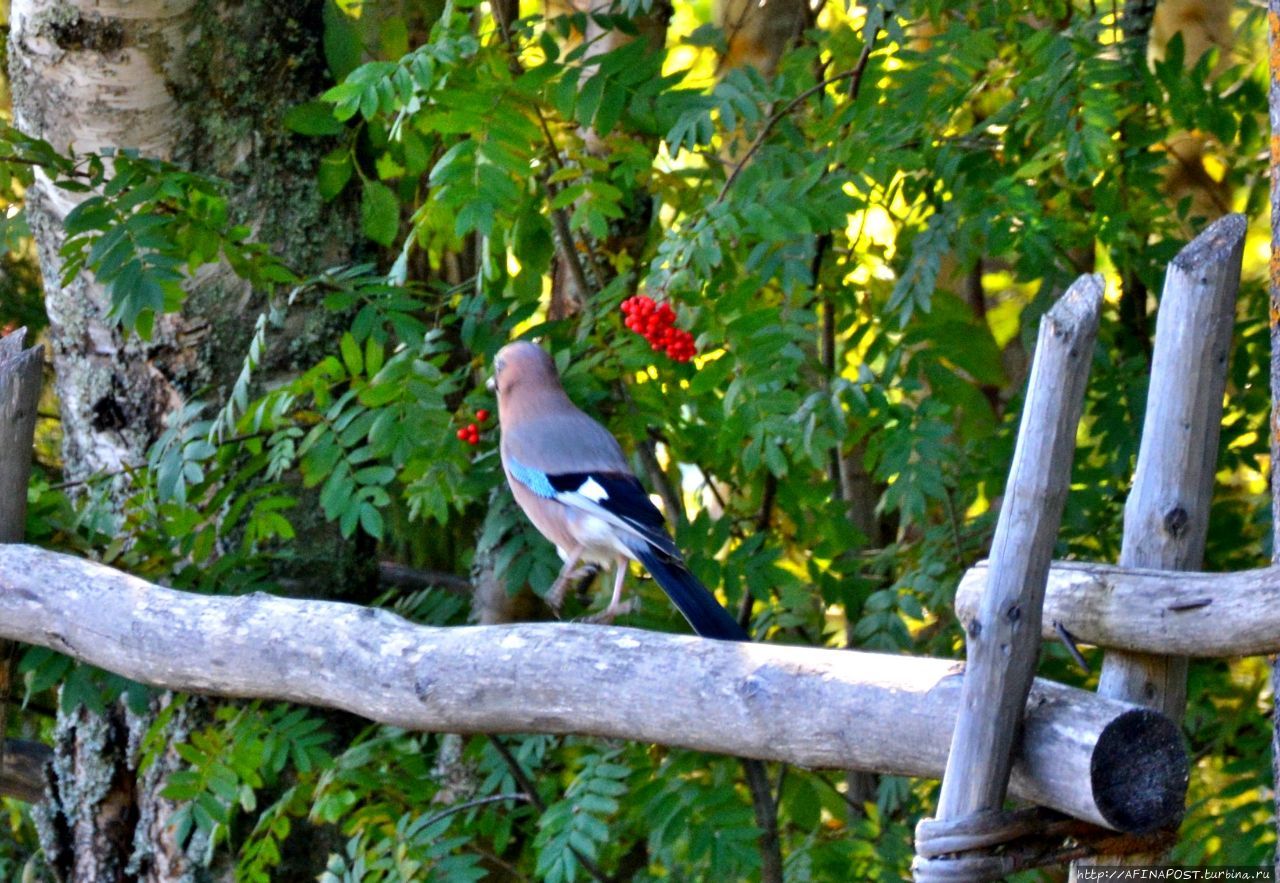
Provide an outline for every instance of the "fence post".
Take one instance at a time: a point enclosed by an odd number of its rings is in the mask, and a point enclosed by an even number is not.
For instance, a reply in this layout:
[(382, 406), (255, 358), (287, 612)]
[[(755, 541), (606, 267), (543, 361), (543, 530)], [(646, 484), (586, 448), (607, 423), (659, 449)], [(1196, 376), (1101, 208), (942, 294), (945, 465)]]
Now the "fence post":
[[(43, 347), (23, 348), (27, 329), (21, 328), (0, 338), (0, 543), (21, 542), (24, 535), (27, 501), (27, 490), (32, 464), (32, 449), (43, 368)], [(43, 766), (50, 754), (49, 749), (39, 743), (5, 739), (16, 644), (0, 640), (0, 794), (31, 802), (39, 801), (43, 792)]]
[(31, 468), (31, 456), (43, 361), (43, 347), (22, 348), (27, 329), (22, 328), (0, 339), (0, 542), (21, 542), (23, 538), (27, 503), (27, 489)]
[[(937, 811), (937, 822), (949, 821), (1000, 810), (1007, 793), (1015, 735), (1019, 732), (1040, 646), (1041, 616), (1046, 581), (1068, 488), (1077, 431), (1094, 348), (1103, 291), (1102, 277), (1087, 274), (1074, 283), (1042, 320), (1015, 449), (991, 551), (991, 575), (977, 615), (965, 623), (967, 658), (960, 710), (953, 735)], [(913, 868), (917, 881), (953, 879), (959, 859), (927, 859), (921, 854)], [(977, 872), (968, 879), (997, 879), (1002, 875)]]
[[(1147, 404), (1133, 486), (1126, 503), (1120, 565), (1165, 570), (1197, 570), (1202, 564), (1217, 458), (1225, 386), (1247, 221), (1243, 215), (1233, 214), (1217, 220), (1178, 253), (1169, 266), (1158, 312)], [(1187, 658), (1112, 651), (1105, 656), (1098, 687), (1098, 694), (1159, 709), (1178, 722), (1186, 709)], [(1129, 863), (1151, 863), (1152, 856), (1130, 858)]]
[[(1146, 411), (1132, 490), (1126, 503), (1120, 566), (1169, 570), (1197, 570), (1202, 564), (1215, 473), (1225, 384), (1246, 226), (1245, 216), (1234, 214), (1216, 221), (1176, 256), (1169, 266), (1159, 308)], [(1185, 710), (1186, 658), (1112, 652), (1104, 660), (1099, 686), (1100, 694), (1161, 709), (1174, 720), (1180, 720)]]

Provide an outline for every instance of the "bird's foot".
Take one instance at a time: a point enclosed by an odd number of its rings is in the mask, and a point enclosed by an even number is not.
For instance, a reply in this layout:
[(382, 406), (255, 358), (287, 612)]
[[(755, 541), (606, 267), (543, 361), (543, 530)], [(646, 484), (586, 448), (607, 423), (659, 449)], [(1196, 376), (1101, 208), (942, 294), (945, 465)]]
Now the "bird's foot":
[(638, 610), (640, 605), (638, 599), (633, 598), (623, 602), (609, 605), (606, 609), (596, 614), (584, 618), (585, 622), (596, 624), (611, 624), (615, 618)]
[(570, 586), (588, 577), (593, 577), (598, 571), (598, 567), (593, 564), (587, 564), (560, 574), (544, 596), (544, 600), (557, 615), (559, 613), (568, 590)]
[(567, 580), (562, 577), (555, 581), (544, 596), (545, 603), (550, 607), (552, 611), (558, 615), (563, 604), (568, 584)]

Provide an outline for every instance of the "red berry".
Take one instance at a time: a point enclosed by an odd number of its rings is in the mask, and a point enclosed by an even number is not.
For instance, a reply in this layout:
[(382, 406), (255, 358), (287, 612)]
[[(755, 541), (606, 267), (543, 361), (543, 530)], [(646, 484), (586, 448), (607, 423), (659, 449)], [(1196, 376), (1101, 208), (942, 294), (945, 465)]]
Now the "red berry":
[(469, 435), (465, 427), (457, 430), (456, 437), (460, 440), (466, 440)]
[(689, 362), (698, 351), (692, 334), (675, 326), (677, 315), (675, 309), (668, 303), (658, 303), (646, 295), (635, 295), (624, 300), (621, 304), (621, 310), (627, 316), (623, 323), (628, 329), (644, 337), (652, 350), (656, 352), (663, 352), (675, 362)]
[(482, 423), (488, 420), (489, 416), (489, 411), (486, 409), (479, 409), (476, 413), (476, 419)]

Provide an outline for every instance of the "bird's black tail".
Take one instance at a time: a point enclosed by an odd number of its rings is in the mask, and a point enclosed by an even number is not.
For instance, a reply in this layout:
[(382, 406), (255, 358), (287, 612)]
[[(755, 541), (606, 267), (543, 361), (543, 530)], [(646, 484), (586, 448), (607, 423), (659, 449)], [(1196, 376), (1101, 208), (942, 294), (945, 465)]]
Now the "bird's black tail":
[[(748, 634), (730, 614), (681, 562), (664, 558), (647, 546), (635, 551), (638, 560), (644, 565), (689, 622), (695, 633), (704, 637), (734, 641), (750, 641)], [(770, 850), (776, 864), (781, 868), (781, 858), (777, 844), (777, 807), (773, 800), (765, 762), (752, 758), (741, 758), (752, 795), (757, 823), (763, 831), (773, 831), (772, 839), (762, 834), (761, 848)]]
[(637, 558), (655, 579), (688, 621), (694, 632), (700, 636), (724, 640), (749, 641), (749, 637), (745, 631), (707, 588), (701, 584), (681, 562), (665, 559), (650, 548), (646, 547), (636, 551)]

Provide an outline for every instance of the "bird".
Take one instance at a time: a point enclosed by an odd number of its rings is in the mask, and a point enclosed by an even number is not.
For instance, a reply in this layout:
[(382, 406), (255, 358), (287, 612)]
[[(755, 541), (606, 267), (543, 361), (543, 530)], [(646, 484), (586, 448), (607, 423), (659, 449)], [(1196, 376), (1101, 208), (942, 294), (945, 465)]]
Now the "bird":
[(575, 406), (564, 390), (553, 359), (545, 349), (530, 341), (517, 341), (504, 346), (496, 355), (490, 387), (497, 395), (501, 462), (514, 498), (536, 529), (555, 545), (564, 563), (546, 598), (557, 609), (568, 584), (579, 572), (580, 563), (616, 567), (612, 596), (606, 610), (593, 619), (608, 622), (631, 607), (621, 601), (629, 561), (637, 561), (650, 573), (698, 635), (723, 640), (750, 641), (744, 629), (690, 571), (665, 526), (664, 518), (629, 467), (619, 443), (606, 428)]

